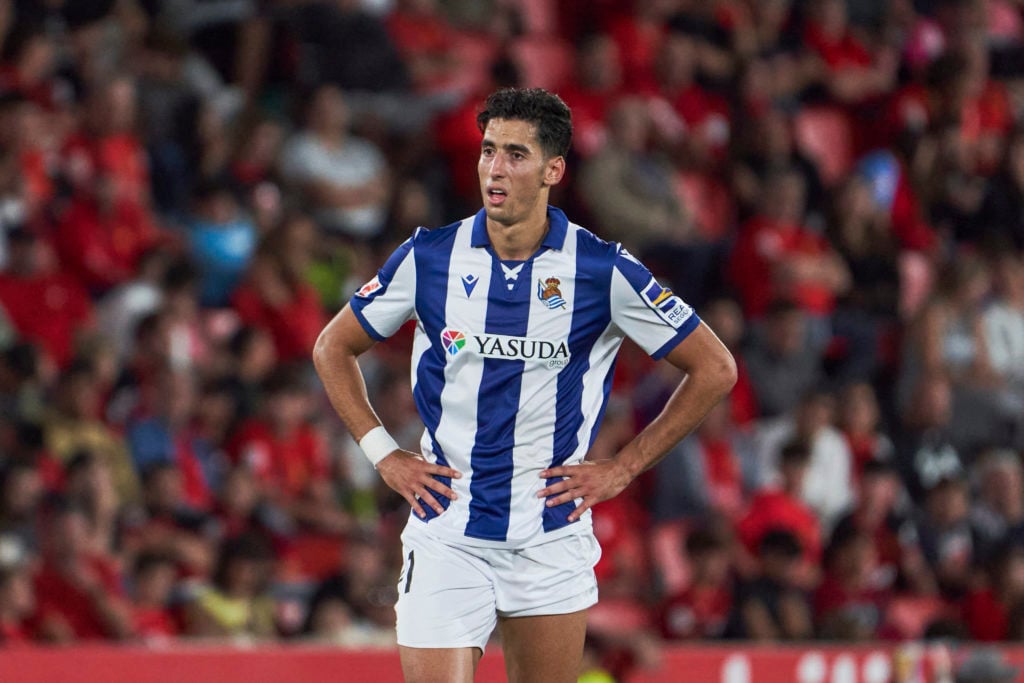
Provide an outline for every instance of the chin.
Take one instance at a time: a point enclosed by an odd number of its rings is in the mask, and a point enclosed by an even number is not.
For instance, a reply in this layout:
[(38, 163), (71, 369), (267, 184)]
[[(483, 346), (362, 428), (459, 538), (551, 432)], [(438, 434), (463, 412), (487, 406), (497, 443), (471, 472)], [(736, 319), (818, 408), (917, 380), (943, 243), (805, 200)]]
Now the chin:
[(511, 224), (515, 222), (502, 207), (497, 207), (486, 205), (484, 205), (485, 214), (487, 218), (501, 224)]

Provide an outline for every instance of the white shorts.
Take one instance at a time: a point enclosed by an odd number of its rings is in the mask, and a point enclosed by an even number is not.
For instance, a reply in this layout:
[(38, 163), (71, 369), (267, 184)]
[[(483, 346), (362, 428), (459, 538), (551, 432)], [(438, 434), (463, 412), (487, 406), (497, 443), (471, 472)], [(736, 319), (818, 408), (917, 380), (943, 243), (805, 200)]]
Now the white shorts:
[(397, 620), (397, 641), (399, 645), (421, 648), (445, 648), (478, 647), (483, 651), (499, 617), (513, 617), (567, 614), (588, 608), (597, 602), (597, 583), (593, 568), (601, 557), (601, 548), (592, 533), (569, 535), (538, 545), (520, 549), (487, 548), (450, 544), (431, 535), (420, 524), (408, 524), (403, 534), (403, 568), (398, 585)]

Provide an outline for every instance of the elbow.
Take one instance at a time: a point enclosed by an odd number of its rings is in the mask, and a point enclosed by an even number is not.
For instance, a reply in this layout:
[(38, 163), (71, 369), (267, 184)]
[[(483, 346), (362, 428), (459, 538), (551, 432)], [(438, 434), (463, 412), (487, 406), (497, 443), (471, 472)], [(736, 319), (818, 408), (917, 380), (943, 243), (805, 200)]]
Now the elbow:
[(330, 346), (330, 337), (328, 329), (326, 327), (318, 336), (314, 344), (312, 354), (312, 360), (315, 367), (319, 372), (323, 366), (329, 354), (328, 350)]
[(716, 387), (721, 397), (726, 396), (734, 387), (738, 379), (738, 371), (737, 364), (734, 357), (731, 352), (723, 348), (722, 352), (717, 359), (716, 375)]

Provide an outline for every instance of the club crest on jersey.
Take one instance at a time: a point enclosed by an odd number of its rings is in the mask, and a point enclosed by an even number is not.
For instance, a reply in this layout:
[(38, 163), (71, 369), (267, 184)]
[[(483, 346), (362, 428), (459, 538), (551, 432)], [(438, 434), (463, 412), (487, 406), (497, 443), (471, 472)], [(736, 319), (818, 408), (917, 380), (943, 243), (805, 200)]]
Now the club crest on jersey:
[(560, 279), (553, 277), (548, 277), (545, 281), (537, 280), (537, 295), (539, 300), (550, 309), (562, 308), (566, 308), (566, 302), (563, 298), (560, 289)]
[(356, 292), (356, 296), (365, 298), (382, 287), (378, 276), (373, 276), (375, 277), (366, 283)]
[(648, 286), (644, 289), (641, 295), (645, 301), (663, 320), (676, 329), (680, 327), (691, 317), (693, 310), (669, 289), (661, 287), (656, 280), (652, 279)]

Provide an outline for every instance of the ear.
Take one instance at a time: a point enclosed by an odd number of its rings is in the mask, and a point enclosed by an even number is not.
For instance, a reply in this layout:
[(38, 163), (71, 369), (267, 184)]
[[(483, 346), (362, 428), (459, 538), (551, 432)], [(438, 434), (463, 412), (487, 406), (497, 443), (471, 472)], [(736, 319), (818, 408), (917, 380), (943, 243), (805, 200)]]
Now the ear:
[(565, 172), (566, 164), (564, 157), (560, 156), (555, 156), (548, 160), (545, 167), (543, 179), (543, 185), (548, 187), (556, 185), (560, 182), (563, 177)]

